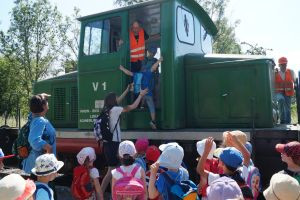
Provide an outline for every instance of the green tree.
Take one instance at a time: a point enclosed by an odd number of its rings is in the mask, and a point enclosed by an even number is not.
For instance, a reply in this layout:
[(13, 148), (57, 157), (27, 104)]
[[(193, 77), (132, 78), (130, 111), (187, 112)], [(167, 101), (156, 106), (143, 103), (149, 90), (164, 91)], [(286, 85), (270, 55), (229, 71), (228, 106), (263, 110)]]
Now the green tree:
[(41, 78), (46, 76), (50, 73), (52, 68), (58, 60), (59, 56), (64, 52), (64, 43), (60, 40), (60, 31), (59, 27), (62, 21), (62, 17), (58, 10), (50, 4), (48, 0), (16, 0), (15, 5), (11, 13), (11, 24), (7, 33), (1, 32), (0, 35), (0, 52), (11, 62), (15, 63), (21, 73), (19, 82), (24, 86), (27, 92), (27, 98), (31, 94), (32, 88), (32, 84)]
[(243, 53), (250, 55), (266, 55), (267, 53), (267, 51), (272, 51), (272, 49), (267, 48), (257, 45), (259, 44), (253, 44), (255, 45), (246, 42), (242, 42), (241, 45), (243, 45), (247, 47), (246, 51)]
[(117, 5), (122, 6), (126, 6), (133, 5), (139, 3), (141, 3), (149, 1), (150, 0), (116, 0), (113, 2)]

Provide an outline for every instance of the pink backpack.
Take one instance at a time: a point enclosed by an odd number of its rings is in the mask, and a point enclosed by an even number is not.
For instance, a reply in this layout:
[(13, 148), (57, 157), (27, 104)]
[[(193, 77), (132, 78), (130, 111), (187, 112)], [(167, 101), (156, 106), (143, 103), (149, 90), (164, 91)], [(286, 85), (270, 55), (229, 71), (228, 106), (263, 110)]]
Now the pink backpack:
[(129, 174), (124, 172), (120, 167), (116, 169), (117, 171), (123, 175), (123, 177), (117, 180), (115, 183), (113, 190), (113, 200), (127, 199), (134, 200), (140, 200), (145, 199), (145, 191), (144, 184), (141, 179), (135, 178), (135, 174), (136, 174), (140, 167), (137, 164)]

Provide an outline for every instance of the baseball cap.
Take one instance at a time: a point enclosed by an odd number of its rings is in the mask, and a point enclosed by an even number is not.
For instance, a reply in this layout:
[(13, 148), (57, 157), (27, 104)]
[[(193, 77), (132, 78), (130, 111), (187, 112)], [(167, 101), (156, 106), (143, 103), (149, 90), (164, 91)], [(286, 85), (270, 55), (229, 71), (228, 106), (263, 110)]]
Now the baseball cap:
[(246, 142), (245, 146), (247, 150), (248, 150), (250, 154), (252, 154), (252, 150), (253, 148), (251, 143), (250, 142)]
[(121, 142), (119, 146), (119, 155), (122, 159), (126, 153), (127, 154), (132, 157), (136, 154), (136, 151), (135, 146), (133, 142), (128, 140), (124, 140), (126, 141)]
[(148, 161), (155, 162), (157, 161), (160, 155), (160, 151), (159, 151), (158, 147), (154, 146), (156, 145), (152, 145), (148, 147), (146, 153), (146, 158)]
[(293, 142), (290, 142), (286, 144), (277, 144), (275, 148), (276, 148), (276, 150), (280, 153), (285, 153), (288, 157), (292, 157), (293, 160), (300, 160), (300, 143), (296, 141), (291, 141)]
[(217, 179), (213, 181), (207, 189), (206, 188), (207, 194), (207, 199), (210, 200), (222, 200), (233, 199), (242, 196), (242, 193), (240, 188), (236, 181), (235, 181), (232, 179), (224, 176), (222, 177)]
[(243, 157), (240, 151), (238, 150), (234, 147), (225, 147), (220, 155), (220, 160), (226, 165), (235, 168), (237, 168), (241, 166), (243, 161)]
[(35, 162), (35, 166), (31, 171), (34, 175), (39, 176), (46, 176), (59, 171), (63, 166), (64, 164), (64, 162), (60, 161), (59, 162), (54, 154), (43, 154), (37, 158)]
[(140, 138), (135, 142), (135, 146), (136, 150), (138, 153), (142, 152), (146, 152), (147, 149), (149, 144), (149, 140), (146, 138)]
[(157, 50), (157, 47), (153, 46), (149, 47), (148, 51), (154, 54), (156, 54)]
[(275, 200), (282, 199), (286, 200), (291, 199), (296, 199), (294, 200), (300, 199), (300, 186), (297, 180), (294, 178), (286, 174), (281, 173), (277, 173), (272, 176), (272, 177), (270, 181), (270, 185), (263, 193), (266, 199), (269, 200)]
[(36, 189), (36, 187), (33, 181), (28, 179), (27, 181), (18, 174), (11, 174), (6, 176), (0, 180), (0, 189), (1, 199), (10, 200), (22, 200), (27, 199), (33, 195)]
[(177, 143), (175, 142), (171, 142), (173, 143), (164, 144), (160, 145), (159, 148), (162, 152), (158, 160), (158, 161), (160, 164), (160, 166), (165, 167), (171, 169), (178, 169), (181, 165), (184, 155), (184, 151), (182, 147)]
[[(200, 156), (202, 156), (204, 151), (205, 145), (205, 143), (207, 139), (202, 139), (204, 140), (199, 141), (196, 143), (197, 151)], [(214, 142), (213, 141), (213, 145), (209, 153), (207, 158), (210, 159), (214, 158), (213, 157), (213, 154), (216, 149), (216, 143)]]
[(90, 162), (91, 161), (95, 161), (96, 160), (96, 156), (95, 151), (92, 147), (86, 147), (82, 149), (81, 150), (77, 155), (77, 160), (80, 165), (83, 165), (87, 157), (89, 157)]
[(1, 148), (0, 149), (0, 161), (1, 161), (8, 158), (14, 157), (13, 153), (12, 155), (10, 155), (5, 156), (5, 154), (3, 152)]

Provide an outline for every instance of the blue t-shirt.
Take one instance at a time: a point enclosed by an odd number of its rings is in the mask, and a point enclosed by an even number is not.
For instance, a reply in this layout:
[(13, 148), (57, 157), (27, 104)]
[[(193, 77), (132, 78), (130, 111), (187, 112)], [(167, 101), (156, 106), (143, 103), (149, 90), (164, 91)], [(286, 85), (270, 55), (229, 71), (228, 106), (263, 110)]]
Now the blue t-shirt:
[[(168, 193), (169, 188), (170, 190), (170, 186), (165, 179), (165, 178), (161, 173), (155, 183), (155, 185), (159, 193), (162, 195), (164, 200), (169, 200)], [(188, 172), (185, 168), (181, 167), (177, 172), (169, 171), (164, 172), (166, 173), (176, 182), (184, 181), (189, 180), (189, 176)]]
[(157, 59), (155, 58), (147, 58), (147, 57), (143, 60), (142, 65), (142, 71), (145, 70), (150, 70), (150, 72), (152, 67), (157, 61)]
[(141, 89), (145, 89), (148, 88), (148, 91), (147, 96), (152, 96), (153, 94), (153, 85), (154, 87), (153, 78), (153, 73), (149, 70), (142, 72), (143, 75), (141, 85)]
[[(54, 196), (53, 191), (48, 185), (48, 184), (43, 183), (36, 181), (35, 183), (37, 187), (40, 185), (42, 185), (46, 188), (41, 188), (36, 191), (35, 196), (36, 194), (35, 199), (38, 200), (54, 200)], [(49, 196), (49, 191), (50, 193), (50, 199)]]
[(133, 73), (134, 90), (134, 93), (137, 94), (140, 92), (141, 88), (141, 83), (143, 75), (141, 72), (136, 72), (138, 73)]

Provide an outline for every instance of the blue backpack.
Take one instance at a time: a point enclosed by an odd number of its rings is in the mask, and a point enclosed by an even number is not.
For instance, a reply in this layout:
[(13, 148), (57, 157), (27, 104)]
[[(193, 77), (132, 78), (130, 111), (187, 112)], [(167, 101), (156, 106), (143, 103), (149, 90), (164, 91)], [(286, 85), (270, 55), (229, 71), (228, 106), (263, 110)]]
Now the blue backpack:
[(52, 200), (52, 196), (50, 191), (49, 188), (44, 185), (40, 184), (36, 185), (36, 187), (35, 196), (34, 194), (35, 198), (35, 200), (36, 198), (37, 200), (36, 195), (39, 189), (40, 190), (41, 189), (47, 192), (49, 199), (50, 200)]
[(197, 192), (197, 186), (191, 181), (190, 180), (177, 182), (175, 181), (165, 172), (165, 173), (160, 174), (163, 176), (170, 187), (168, 193), (169, 199), (174, 200), (199, 200), (199, 198)]

